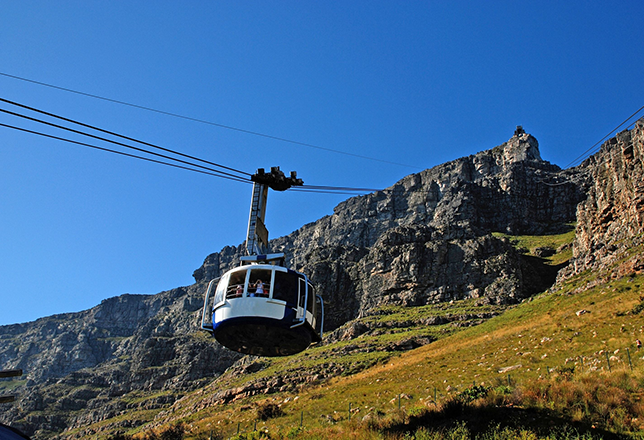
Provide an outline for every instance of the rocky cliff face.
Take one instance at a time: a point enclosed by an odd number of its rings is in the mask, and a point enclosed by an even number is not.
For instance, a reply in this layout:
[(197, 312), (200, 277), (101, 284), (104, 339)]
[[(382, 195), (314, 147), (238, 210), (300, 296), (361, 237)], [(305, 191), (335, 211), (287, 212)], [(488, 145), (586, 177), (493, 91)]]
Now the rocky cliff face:
[(18, 404), (1, 407), (3, 418), (30, 434), (37, 433), (36, 438), (46, 438), (52, 433), (113, 417), (131, 407), (132, 403), (118, 398), (123, 395), (136, 390), (157, 390), (163, 394), (155, 402), (145, 401), (146, 405), (166, 405), (181, 397), (186, 390), (194, 389), (220, 374), (241, 356), (217, 345), (209, 338), (196, 331), (202, 304), (203, 286), (196, 285), (185, 288), (178, 288), (152, 296), (126, 295), (108, 299), (88, 311), (52, 316), (29, 323), (0, 327), (0, 368), (22, 368), (27, 379), (25, 385), (16, 390), (20, 397)]
[(574, 245), (574, 260), (570, 268), (561, 275), (566, 277), (588, 270), (601, 270), (610, 266), (619, 259), (627, 258), (621, 264), (619, 271), (625, 273), (644, 270), (644, 259), (639, 253), (629, 254), (629, 249), (635, 249), (644, 243), (644, 117), (635, 123), (633, 130), (626, 130), (602, 144), (600, 151), (582, 164), (580, 168), (589, 178), (590, 183), (585, 201), (579, 205), (577, 215), (576, 239)]
[(100, 306), (84, 312), (63, 314), (40, 319), (32, 323), (12, 325), (3, 327), (0, 351), (0, 361), (3, 365), (12, 360), (18, 360), (13, 366), (29, 372), (29, 380), (38, 382), (53, 377), (60, 377), (83, 368), (92, 367), (109, 359), (120, 349), (120, 340), (133, 335), (137, 328), (157, 314), (163, 302), (139, 295), (124, 295), (103, 301)]
[[(562, 223), (574, 220), (577, 203), (585, 196), (576, 182), (553, 186), (542, 183), (566, 175), (576, 175), (576, 170), (565, 171), (541, 159), (537, 140), (519, 128), (508, 142), (489, 150), (444, 164), (404, 178), (388, 189), (363, 196), (351, 198), (335, 207), (333, 214), (303, 227), (289, 235), (271, 241), (271, 250), (286, 252), (293, 267), (305, 264), (308, 250), (336, 246), (371, 248), (386, 231), (399, 226), (420, 224), (432, 226), (447, 237), (457, 238), (467, 233), (478, 235), (492, 230), (517, 234), (541, 233), (560, 227)], [(194, 276), (197, 281), (215, 278), (232, 266), (236, 265), (244, 246), (226, 248), (207, 257), (202, 267), (195, 271)]]
[[(536, 234), (559, 231), (575, 218), (576, 205), (584, 198), (583, 186), (575, 170), (565, 171), (541, 159), (537, 140), (519, 127), (509, 141), (493, 149), (447, 163), (406, 177), (388, 189), (347, 200), (336, 207), (333, 214), (303, 227), (290, 235), (272, 240), (272, 250), (284, 252), (290, 257), (289, 264), (308, 274), (320, 290), (328, 306), (327, 326), (334, 328), (382, 304), (416, 305), (470, 297), (480, 298), (481, 302), (505, 303), (514, 302), (550, 286), (554, 278), (538, 286), (524, 281), (533, 278), (534, 268), (521, 259), (508, 242), (493, 236), (490, 232), (503, 232), (511, 234)], [(236, 264), (243, 247), (226, 247), (221, 253), (211, 254), (193, 276), (199, 282), (216, 277)], [(547, 183), (562, 180), (562, 184), (553, 185)]]
[[(162, 364), (166, 361), (175, 359), (177, 351), (166, 352), (159, 341), (192, 333), (202, 304), (201, 291), (192, 287), (175, 289), (152, 296), (136, 295), (125, 295), (105, 300), (99, 305), (84, 312), (64, 314), (40, 319), (34, 322), (2, 327), (0, 354), (1, 365), (24, 369), (27, 373), (28, 385), (62, 377), (70, 373), (86, 368), (92, 368), (103, 363), (120, 359), (129, 359), (129, 370), (136, 370)], [(143, 382), (140, 377), (136, 380), (140, 386)]]
[[(549, 287), (554, 281), (554, 273), (544, 277), (538, 263), (526, 259), (506, 240), (491, 233), (534, 234), (559, 231), (575, 219), (577, 204), (585, 198), (584, 175), (577, 170), (563, 171), (541, 159), (536, 139), (519, 128), (508, 142), (492, 149), (410, 175), (385, 190), (347, 200), (336, 207), (334, 213), (270, 243), (273, 251), (287, 253), (289, 265), (308, 274), (325, 300), (327, 330), (338, 327), (385, 304), (413, 306), (474, 297), (481, 304), (512, 303)], [(196, 284), (151, 296), (127, 295), (107, 300), (89, 311), (44, 318), (31, 323), (0, 327), (0, 368), (24, 368), (28, 381), (19, 391), (21, 399), (17, 405), (0, 408), (5, 419), (42, 438), (71, 427), (81, 426), (121, 414), (133, 405), (166, 406), (186, 392), (212, 380), (240, 358), (197, 330), (206, 282), (238, 264), (243, 247), (226, 247), (207, 257), (202, 267), (194, 272)], [(134, 391), (160, 391), (157, 400), (131, 401), (121, 396)]]

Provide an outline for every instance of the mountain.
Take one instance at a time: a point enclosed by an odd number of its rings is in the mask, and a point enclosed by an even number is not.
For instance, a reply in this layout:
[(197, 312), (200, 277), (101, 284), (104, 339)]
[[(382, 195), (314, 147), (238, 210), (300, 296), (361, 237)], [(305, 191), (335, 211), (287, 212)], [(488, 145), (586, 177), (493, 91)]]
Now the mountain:
[[(450, 162), (406, 177), (386, 190), (350, 199), (338, 205), (331, 216), (327, 216), (271, 243), (272, 249), (290, 256), (288, 264), (308, 274), (319, 287), (328, 307), (327, 323), (332, 329), (383, 303), (414, 305), (471, 297), (494, 303), (513, 302), (550, 286), (554, 280), (554, 274), (540, 282), (533, 282), (543, 268), (521, 259), (507, 241), (493, 236), (491, 232), (503, 232), (514, 235), (561, 232), (575, 219), (576, 206), (584, 197), (583, 180), (576, 169), (565, 171), (541, 159), (537, 140), (518, 127), (512, 139), (496, 148)], [(226, 248), (207, 257), (203, 266), (193, 274), (198, 283), (221, 275), (227, 268), (237, 265), (242, 246)]]
[[(501, 313), (505, 307), (557, 286), (584, 271), (598, 270), (619, 260), (624, 273), (642, 268), (641, 256), (628, 254), (642, 239), (644, 193), (642, 167), (644, 121), (640, 120), (635, 127), (606, 142), (599, 153), (575, 169), (564, 170), (541, 159), (537, 140), (519, 127), (507, 142), (492, 149), (410, 175), (385, 190), (347, 200), (336, 207), (334, 213), (270, 243), (272, 250), (288, 254), (288, 264), (308, 274), (325, 300), (327, 336), (325, 344), (332, 353), (378, 352), (380, 357), (432, 343), (438, 336), (427, 329), (449, 323), (472, 326)], [(23, 368), (26, 380), (0, 383), (20, 396), (18, 404), (0, 407), (2, 418), (37, 438), (84, 438), (83, 427), (101, 425), (101, 429), (128, 428), (149, 423), (153, 415), (203, 387), (210, 387), (213, 397), (226, 401), (257, 393), (276, 393), (341, 374), (352, 374), (371, 365), (358, 363), (353, 370), (326, 362), (308, 371), (294, 371), (272, 380), (214, 389), (223, 375), (251, 373), (267, 366), (259, 360), (228, 351), (197, 329), (206, 283), (238, 263), (242, 245), (227, 247), (209, 256), (194, 274), (195, 284), (150, 296), (128, 295), (112, 298), (87, 311), (42, 318), (34, 322), (0, 327), (0, 368)], [(397, 326), (424, 329), (404, 339), (395, 339), (375, 348), (357, 344), (335, 348), (338, 341), (350, 341), (362, 335), (384, 331), (375, 318), (390, 306), (410, 310), (443, 310), (440, 306), (468, 299), (470, 306), (465, 310), (404, 318)], [(569, 252), (569, 245), (526, 251), (516, 246), (516, 236), (570, 234), (576, 221), (572, 265), (563, 261), (553, 264), (544, 257)], [(122, 417), (135, 410), (151, 412), (136, 419)]]

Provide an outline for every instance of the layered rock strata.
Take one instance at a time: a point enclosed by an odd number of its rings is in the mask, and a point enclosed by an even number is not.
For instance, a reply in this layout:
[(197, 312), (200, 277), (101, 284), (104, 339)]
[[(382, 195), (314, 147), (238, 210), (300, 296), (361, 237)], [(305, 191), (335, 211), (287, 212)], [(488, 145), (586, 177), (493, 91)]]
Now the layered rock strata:
[[(561, 275), (566, 277), (588, 270), (602, 271), (610, 267), (619, 259), (623, 259), (630, 251), (644, 244), (644, 117), (636, 122), (632, 129), (623, 131), (603, 144), (599, 152), (584, 162), (580, 168), (588, 177), (590, 183), (585, 201), (578, 206), (577, 217), (576, 238), (574, 244), (574, 258), (571, 267)], [(625, 259), (618, 270), (625, 273), (644, 270), (644, 259), (639, 251)]]

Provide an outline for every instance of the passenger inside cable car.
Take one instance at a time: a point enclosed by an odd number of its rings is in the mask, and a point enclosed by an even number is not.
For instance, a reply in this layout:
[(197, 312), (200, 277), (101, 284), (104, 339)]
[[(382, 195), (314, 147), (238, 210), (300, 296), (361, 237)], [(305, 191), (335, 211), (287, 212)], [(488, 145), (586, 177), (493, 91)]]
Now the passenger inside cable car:
[[(269, 297), (270, 288), (271, 270), (261, 269), (251, 269), (249, 279), (249, 289), (248, 287), (249, 296), (264, 297)], [(264, 282), (261, 280), (268, 280), (268, 282)]]
[(226, 298), (237, 298), (243, 296), (246, 273), (244, 272), (232, 272), (230, 275), (230, 279), (228, 283), (228, 287), (226, 295)]

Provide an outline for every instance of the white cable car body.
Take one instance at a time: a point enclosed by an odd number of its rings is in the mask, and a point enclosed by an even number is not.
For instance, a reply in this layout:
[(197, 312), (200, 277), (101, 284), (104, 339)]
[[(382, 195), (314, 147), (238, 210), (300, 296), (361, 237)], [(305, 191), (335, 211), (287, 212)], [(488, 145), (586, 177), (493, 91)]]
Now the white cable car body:
[[(240, 257), (241, 265), (226, 272), (221, 278), (210, 281), (205, 297), (201, 327), (211, 333), (225, 347), (242, 353), (263, 356), (284, 356), (297, 353), (322, 340), (324, 312), (322, 298), (314, 293), (314, 287), (306, 275), (284, 267), (284, 254), (263, 254), (257, 253), (268, 241), (268, 233), (263, 225), (268, 185), (255, 182), (252, 199), (247, 241), (248, 256)], [(211, 316), (212, 323), (208, 322), (207, 316)]]

